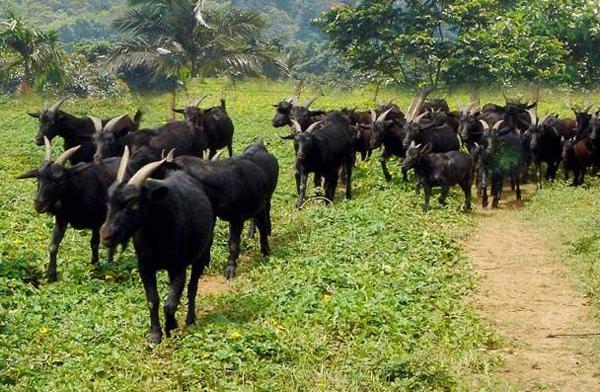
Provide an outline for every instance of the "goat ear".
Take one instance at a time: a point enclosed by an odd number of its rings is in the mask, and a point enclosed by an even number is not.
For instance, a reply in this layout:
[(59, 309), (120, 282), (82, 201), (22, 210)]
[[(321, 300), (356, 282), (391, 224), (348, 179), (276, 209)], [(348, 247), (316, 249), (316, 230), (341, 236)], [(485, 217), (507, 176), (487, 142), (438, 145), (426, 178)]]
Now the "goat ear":
[(34, 118), (39, 119), (41, 114), (38, 112), (27, 112), (28, 115)]
[(185, 109), (174, 109), (175, 114), (176, 113), (183, 114), (185, 113)]
[(38, 173), (37, 169), (35, 169), (20, 175), (15, 178), (19, 180), (23, 179), (27, 179), (36, 178)]
[(294, 139), (295, 134), (291, 134), (284, 136), (280, 136), (281, 139), (286, 140), (290, 140)]
[(431, 152), (433, 147), (433, 145), (432, 143), (428, 143), (422, 148), (420, 152), (423, 154), (427, 154)]

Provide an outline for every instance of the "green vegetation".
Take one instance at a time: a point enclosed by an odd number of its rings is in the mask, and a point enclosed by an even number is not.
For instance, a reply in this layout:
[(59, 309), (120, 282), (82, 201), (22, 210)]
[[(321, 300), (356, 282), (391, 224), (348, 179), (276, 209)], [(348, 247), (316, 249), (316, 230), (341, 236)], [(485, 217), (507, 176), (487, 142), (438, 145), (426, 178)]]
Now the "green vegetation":
[[(206, 388), (213, 390), (408, 390), (412, 391), (492, 389), (497, 385), (486, 350), (502, 344), (462, 299), (471, 293), (475, 279), (457, 241), (472, 228), (472, 216), (460, 212), (461, 193), (453, 190), (448, 207), (420, 213), (421, 197), (414, 194), (413, 185), (401, 183), (398, 163), (391, 163), (395, 179), (389, 184), (383, 179), (377, 159), (357, 165), (353, 201), (343, 201), (339, 191), (335, 206), (311, 204), (303, 211), (294, 210), (293, 160), (292, 145), (279, 139), (279, 131), (271, 128), (272, 104), (291, 93), (293, 86), (268, 82), (244, 82), (227, 91), (228, 108), (236, 124), (235, 149), (238, 153), (257, 137), (262, 137), (281, 162), (281, 175), (273, 206), (273, 256), (264, 260), (260, 255), (257, 242), (245, 238), (239, 274), (230, 292), (216, 296), (200, 295), (197, 326), (183, 329), (157, 347), (147, 341), (147, 311), (131, 248), (110, 266), (104, 262), (96, 271), (89, 264), (89, 234), (68, 230), (59, 255), (59, 283), (48, 285), (41, 276), (46, 267), (51, 218), (36, 215), (31, 205), (36, 185), (30, 181), (14, 181), (15, 176), (41, 162), (43, 151), (32, 143), (37, 124), (24, 113), (43, 104), (36, 96), (0, 100), (0, 177), (4, 179), (0, 197), (0, 390), (141, 390), (151, 388), (163, 391)], [(100, 100), (85, 99), (65, 103), (64, 110), (105, 116), (142, 108), (146, 110), (145, 125), (162, 123), (166, 96), (137, 99), (132, 97)], [(347, 94), (328, 90), (318, 102), (325, 108), (372, 105), (372, 89)], [(221, 275), (226, 265), (226, 224), (218, 224), (209, 275)], [(225, 86), (223, 81), (209, 80), (204, 84), (192, 84), (182, 101), (208, 92), (215, 102)], [(583, 202), (595, 197), (584, 190), (574, 190), (577, 217), (599, 206)], [(396, 91), (384, 90), (382, 100), (396, 94), (398, 103), (406, 108), (412, 96)], [(536, 195), (534, 205), (555, 193), (553, 187)], [(577, 246), (597, 253), (597, 238)], [(448, 98), (453, 106), (468, 99), (462, 94)], [(541, 111), (553, 109), (565, 113), (565, 108), (543, 104)], [(166, 277), (162, 274), (160, 291), (166, 293)], [(484, 100), (499, 100), (498, 96), (484, 94)]]
[(600, 60), (596, 47), (600, 41), (600, 17), (595, 0), (539, 0), (534, 2), (519, 0), (492, 1), (488, 0), (414, 1), (405, 4), (390, 0), (362, 1), (355, 7), (338, 7), (324, 13), (317, 23), (329, 37), (334, 48), (357, 70), (377, 73), (379, 77), (404, 84), (457, 85), (513, 84), (526, 82), (545, 83), (567, 83), (587, 87), (599, 81), (597, 71)]
[(590, 299), (596, 318), (600, 317), (600, 214), (600, 200), (598, 188), (599, 180), (587, 177), (586, 181), (589, 186), (577, 189), (560, 184), (556, 184), (536, 193), (529, 204), (526, 217), (545, 229), (544, 231), (554, 243), (560, 244), (564, 262), (571, 266), (578, 276), (581, 283), (581, 288)]

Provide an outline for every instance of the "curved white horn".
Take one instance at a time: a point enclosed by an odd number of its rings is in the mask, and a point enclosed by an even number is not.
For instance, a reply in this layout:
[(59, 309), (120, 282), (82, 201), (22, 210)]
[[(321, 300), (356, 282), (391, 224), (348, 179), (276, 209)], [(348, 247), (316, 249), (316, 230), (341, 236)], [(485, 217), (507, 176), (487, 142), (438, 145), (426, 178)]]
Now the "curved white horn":
[(116, 180), (117, 182), (122, 183), (124, 179), (125, 174), (129, 159), (130, 154), (128, 146), (125, 146), (124, 152), (120, 162), (117, 174)]
[(306, 102), (304, 106), (306, 109), (310, 108), (310, 107), (318, 98), (319, 97), (315, 97), (311, 99), (310, 99)]
[(394, 108), (390, 108), (384, 112), (377, 118), (376, 122), (381, 122), (385, 121), (386, 118), (393, 109)]
[(44, 137), (45, 152), (45, 156), (44, 160), (47, 162), (51, 161), (51, 152), (52, 148), (50, 140), (45, 136)]
[(291, 122), (293, 126), (294, 130), (295, 128), (296, 133), (300, 133), (303, 132), (301, 126), (296, 120), (292, 119)]
[(64, 98), (60, 100), (54, 105), (49, 109), (50, 111), (55, 112), (59, 110), (61, 106), (67, 99), (68, 98)]
[(316, 128), (324, 122), (321, 120), (310, 125), (305, 132), (308, 133), (310, 133), (316, 129)]
[(490, 128), (489, 124), (485, 121), (480, 119), (479, 122), (480, 122), (482, 126), (485, 131), (489, 131), (490, 129)]
[(101, 119), (98, 118), (93, 116), (88, 116), (88, 117), (92, 122), (94, 126), (96, 132), (100, 132), (103, 130), (102, 123)]
[(370, 109), (371, 117), (373, 123), (375, 123), (377, 120), (377, 116), (376, 112), (372, 109)]
[(202, 101), (208, 97), (208, 94), (205, 94), (205, 95), (201, 97), (196, 101), (194, 103), (192, 106), (194, 107), (198, 107)]
[(56, 159), (55, 163), (59, 165), (64, 166), (68, 159), (70, 159), (81, 147), (81, 145), (71, 148), (64, 152)]
[(123, 119), (126, 117), (128, 117), (128, 114), (124, 114), (117, 117), (113, 118), (109, 121), (107, 123), (104, 127), (103, 131), (106, 132), (113, 132), (113, 130), (118, 123)]
[(527, 111), (529, 115), (531, 123), (531, 125), (535, 126), (538, 125), (538, 119), (536, 114), (534, 110), (532, 109), (527, 110)]
[(167, 158), (166, 158), (159, 161), (150, 163), (141, 168), (137, 173), (135, 173), (129, 181), (128, 184), (138, 188), (140, 188), (155, 170), (160, 167), (163, 163), (167, 161)]
[(499, 121), (495, 123), (492, 129), (493, 130), (498, 130), (502, 125), (504, 122), (504, 120), (499, 120)]
[(219, 158), (223, 152), (224, 149), (221, 149), (220, 151), (219, 149), (215, 155), (211, 160), (211, 161), (215, 161), (219, 160)]
[(414, 123), (418, 123), (416, 124), (420, 123), (420, 121), (429, 113), (427, 112), (423, 112), (412, 121)]

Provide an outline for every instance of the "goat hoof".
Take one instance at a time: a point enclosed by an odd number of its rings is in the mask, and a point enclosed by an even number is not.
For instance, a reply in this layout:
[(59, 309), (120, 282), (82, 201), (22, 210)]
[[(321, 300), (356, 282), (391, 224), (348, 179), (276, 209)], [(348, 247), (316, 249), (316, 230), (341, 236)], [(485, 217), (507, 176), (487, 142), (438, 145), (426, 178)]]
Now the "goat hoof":
[(188, 316), (186, 319), (185, 323), (187, 327), (194, 325), (196, 321), (196, 319), (195, 315), (191, 316)]
[(225, 276), (227, 280), (232, 280), (234, 277), (235, 279), (236, 272), (236, 268), (231, 266), (228, 266), (225, 273)]
[(155, 332), (151, 332), (150, 337), (150, 341), (153, 343), (157, 344), (161, 343), (162, 339), (162, 332), (158, 331), (153, 331)]

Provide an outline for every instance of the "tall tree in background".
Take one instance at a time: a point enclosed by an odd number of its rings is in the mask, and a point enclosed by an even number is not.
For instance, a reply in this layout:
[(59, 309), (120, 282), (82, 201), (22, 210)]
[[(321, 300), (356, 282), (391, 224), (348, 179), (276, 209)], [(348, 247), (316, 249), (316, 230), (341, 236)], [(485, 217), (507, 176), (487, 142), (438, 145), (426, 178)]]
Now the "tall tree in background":
[[(197, 5), (189, 0), (129, 0), (130, 7), (125, 14), (115, 20), (114, 25), (125, 38), (120, 44), (118, 52), (111, 62), (114, 69), (132, 68), (141, 65), (151, 69), (156, 75), (167, 75), (176, 79), (183, 85), (192, 77), (199, 77), (229, 74), (262, 74), (264, 65), (274, 63), (274, 55), (263, 42), (261, 34), (265, 26), (264, 20), (257, 12), (224, 6), (203, 10), (202, 3)], [(175, 88), (173, 88), (169, 105), (169, 118), (174, 116), (173, 109), (175, 97)]]
[(343, 6), (326, 11), (316, 23), (328, 36), (335, 50), (348, 60), (354, 68), (362, 71), (375, 70), (381, 78), (409, 85), (429, 84), (435, 86), (441, 82), (447, 86), (468, 85), (474, 90), (481, 85), (489, 83), (507, 84), (532, 82), (537, 91), (542, 83), (565, 82), (580, 79), (589, 84), (600, 81), (600, 14), (596, 0), (539, 0), (534, 2), (522, 0), (409, 0), (400, 2), (392, 0), (362, 0), (357, 7)]
[(23, 75), (19, 89), (24, 93), (29, 93), (33, 85), (39, 91), (50, 78), (59, 85), (66, 85), (67, 77), (61, 69), (65, 61), (65, 53), (58, 39), (58, 35), (56, 31), (43, 32), (34, 28), (27, 26), (19, 15), (13, 9), (6, 10), (5, 18), (0, 24), (0, 81), (6, 81), (19, 72)]

